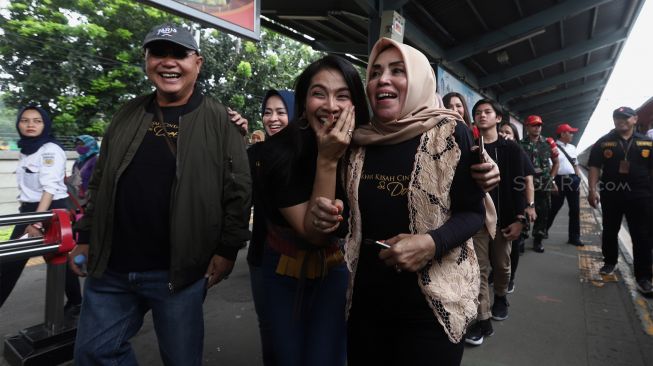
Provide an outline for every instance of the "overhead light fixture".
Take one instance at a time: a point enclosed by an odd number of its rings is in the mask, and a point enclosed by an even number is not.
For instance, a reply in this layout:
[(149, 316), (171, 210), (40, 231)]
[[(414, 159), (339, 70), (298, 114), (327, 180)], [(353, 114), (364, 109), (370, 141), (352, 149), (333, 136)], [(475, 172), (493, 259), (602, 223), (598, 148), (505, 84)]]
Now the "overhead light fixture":
[(505, 65), (508, 65), (510, 62), (508, 53), (504, 50), (500, 52), (499, 51), (496, 55), (497, 61), (499, 64)]
[(510, 39), (502, 43), (500, 43), (489, 50), (488, 49), (488, 53), (491, 54), (508, 47), (541, 34), (545, 33), (546, 29), (544, 28), (540, 28), (529, 32), (525, 34), (512, 39)]

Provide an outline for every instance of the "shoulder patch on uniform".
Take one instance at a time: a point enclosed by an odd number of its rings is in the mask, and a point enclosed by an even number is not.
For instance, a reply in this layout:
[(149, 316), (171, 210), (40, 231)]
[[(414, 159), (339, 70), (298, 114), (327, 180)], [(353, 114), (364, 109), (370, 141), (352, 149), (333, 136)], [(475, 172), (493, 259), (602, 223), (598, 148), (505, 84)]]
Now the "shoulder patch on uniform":
[(636, 141), (636, 145), (638, 146), (642, 146), (653, 147), (653, 141)]
[(617, 142), (611, 141), (607, 141), (609, 142), (602, 142), (600, 146), (603, 148), (608, 147), (615, 147), (617, 146)]
[(55, 161), (55, 154), (50, 152), (46, 152), (41, 155), (42, 161), (42, 165), (45, 166), (50, 167), (54, 165)]

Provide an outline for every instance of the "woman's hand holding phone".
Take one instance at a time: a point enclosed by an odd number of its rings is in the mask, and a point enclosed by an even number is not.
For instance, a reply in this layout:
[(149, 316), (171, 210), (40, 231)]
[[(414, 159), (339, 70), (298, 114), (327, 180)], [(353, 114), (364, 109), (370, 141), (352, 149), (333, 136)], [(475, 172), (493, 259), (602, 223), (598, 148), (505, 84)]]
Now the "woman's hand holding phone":
[(398, 272), (403, 271), (415, 272), (423, 268), (428, 262), (434, 258), (436, 250), (436, 245), (431, 235), (425, 234), (400, 234), (384, 241), (383, 243), (391, 247), (386, 250), (381, 250), (379, 254), (379, 258), (384, 261), (387, 266), (394, 266)]

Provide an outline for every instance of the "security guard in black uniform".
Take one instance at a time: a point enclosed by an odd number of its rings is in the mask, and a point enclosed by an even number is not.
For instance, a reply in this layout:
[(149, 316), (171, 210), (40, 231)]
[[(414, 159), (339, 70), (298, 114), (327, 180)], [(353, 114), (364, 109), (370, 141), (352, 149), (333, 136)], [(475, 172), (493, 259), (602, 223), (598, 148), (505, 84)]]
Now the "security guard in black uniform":
[[(589, 189), (588, 200), (590, 205), (596, 208), (600, 198), (603, 220), (602, 251), (604, 258), (604, 264), (600, 271), (601, 275), (613, 273), (618, 257), (618, 245), (617, 238), (623, 216), (625, 213), (633, 245), (634, 269), (638, 290), (646, 295), (653, 295), (653, 288), (651, 281), (653, 275), (652, 264), (653, 230), (651, 226), (653, 215), (653, 156), (652, 158), (653, 143), (651, 139), (635, 130), (637, 115), (635, 111), (628, 107), (619, 107), (613, 113), (615, 129), (601, 138), (593, 145), (589, 160)], [(599, 182), (599, 175), (602, 172)]]

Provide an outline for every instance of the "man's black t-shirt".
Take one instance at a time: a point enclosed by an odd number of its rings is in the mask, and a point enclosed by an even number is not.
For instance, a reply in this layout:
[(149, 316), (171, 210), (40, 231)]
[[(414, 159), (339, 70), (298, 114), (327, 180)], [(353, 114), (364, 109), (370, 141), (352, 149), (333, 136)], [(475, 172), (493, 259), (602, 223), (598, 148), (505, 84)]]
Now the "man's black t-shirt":
[(501, 180), (498, 186), (489, 192), (498, 214), (498, 227), (504, 228), (516, 221), (516, 216), (522, 214), (526, 204), (524, 194), (525, 184), (524, 159), (525, 155), (519, 145), (513, 141), (504, 139), (500, 136), (497, 140), (491, 143), (486, 143), (485, 147), (488, 154), (499, 167)]
[(161, 107), (163, 118), (166, 122), (165, 129), (157, 119), (153, 104), (145, 109), (155, 116), (138, 149), (129, 165), (121, 175), (116, 190), (113, 240), (108, 268), (114, 271), (123, 273), (156, 270), (168, 270), (170, 263), (170, 203), (171, 191), (176, 172), (176, 159), (165, 137), (166, 131), (172, 143), (176, 144), (181, 117), (197, 108), (204, 97), (196, 91), (186, 105), (171, 107)]
[(520, 150), (522, 159), (522, 163), (524, 176), (534, 176), (535, 174), (535, 169), (531, 160), (524, 150), (523, 150), (520, 145)]

